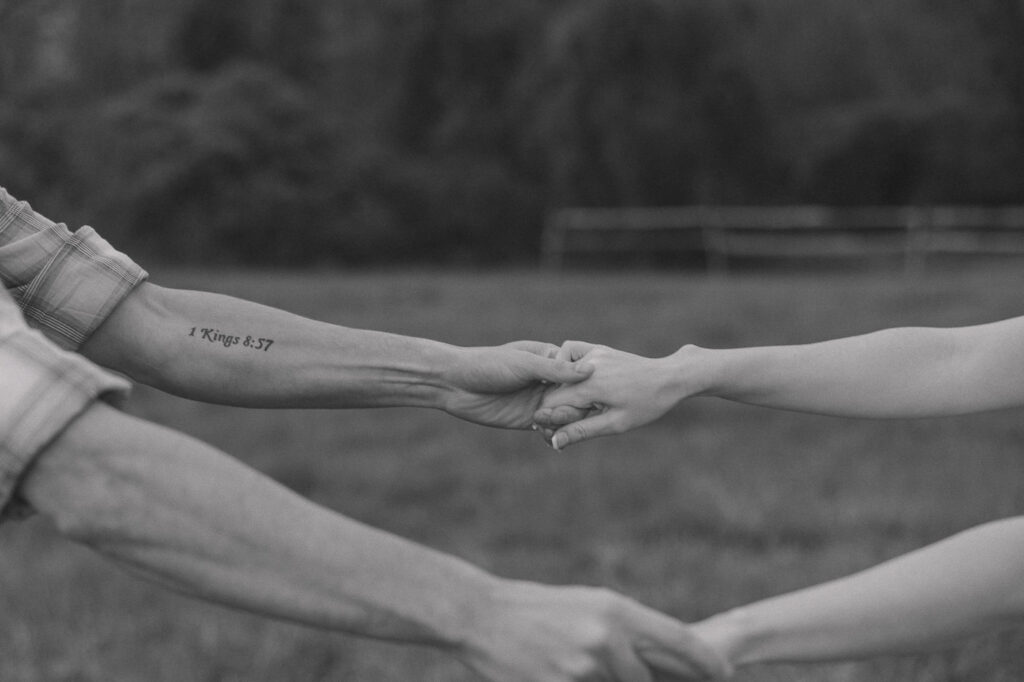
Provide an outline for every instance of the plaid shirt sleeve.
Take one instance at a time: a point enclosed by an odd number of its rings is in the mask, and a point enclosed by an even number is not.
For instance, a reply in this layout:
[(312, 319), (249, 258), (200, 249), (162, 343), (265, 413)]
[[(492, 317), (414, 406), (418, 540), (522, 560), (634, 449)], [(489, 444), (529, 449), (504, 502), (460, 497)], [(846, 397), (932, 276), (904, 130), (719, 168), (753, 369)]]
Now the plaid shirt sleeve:
[(77, 349), (136, 285), (147, 277), (147, 273), (129, 258), (116, 250), (90, 227), (84, 226), (72, 233), (64, 224), (53, 222), (35, 212), (28, 203), (15, 200), (5, 189), (0, 188), (0, 281), (18, 304), (28, 323), (39, 329), (60, 347), (69, 350)]
[(14, 301), (4, 291), (0, 291), (0, 429), (0, 521), (27, 516), (31, 511), (16, 493), (17, 485), (35, 458), (69, 423), (97, 399), (101, 398), (117, 403), (123, 400), (131, 386), (126, 380), (105, 371), (79, 355), (59, 349), (39, 332), (28, 328)]

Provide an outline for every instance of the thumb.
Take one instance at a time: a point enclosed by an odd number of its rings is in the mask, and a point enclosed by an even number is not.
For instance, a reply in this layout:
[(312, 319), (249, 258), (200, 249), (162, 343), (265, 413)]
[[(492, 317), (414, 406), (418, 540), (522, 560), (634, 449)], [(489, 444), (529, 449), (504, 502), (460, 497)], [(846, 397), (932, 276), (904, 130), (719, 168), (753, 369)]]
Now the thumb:
[(560, 349), (557, 345), (545, 342), (529, 340), (520, 340), (507, 343), (501, 346), (508, 349), (525, 351), (541, 357), (552, 358), (556, 357)]
[(580, 382), (590, 376), (594, 370), (593, 365), (583, 362), (572, 362), (564, 360), (544, 358), (536, 355), (530, 355), (527, 364), (537, 379), (555, 384), (572, 384)]
[(579, 360), (595, 348), (596, 344), (582, 341), (566, 340), (558, 350), (555, 357), (566, 360), (575, 361)]
[(699, 676), (703, 679), (710, 678), (718, 680), (730, 678), (736, 672), (727, 657), (697, 635), (692, 628), (666, 615), (636, 604), (634, 609), (628, 612), (632, 625), (636, 651), (647, 665), (654, 669), (687, 679)]
[(581, 420), (568, 425), (556, 431), (551, 441), (552, 447), (556, 450), (561, 450), (570, 445), (594, 438), (613, 434), (619, 431), (615, 426), (615, 412), (608, 411)]
[[(551, 406), (543, 406), (534, 413), (533, 417), (535, 424), (542, 428), (551, 430), (580, 420), (586, 417), (591, 407), (579, 407), (569, 404), (555, 404)], [(553, 432), (547, 435), (549, 439), (553, 436)]]

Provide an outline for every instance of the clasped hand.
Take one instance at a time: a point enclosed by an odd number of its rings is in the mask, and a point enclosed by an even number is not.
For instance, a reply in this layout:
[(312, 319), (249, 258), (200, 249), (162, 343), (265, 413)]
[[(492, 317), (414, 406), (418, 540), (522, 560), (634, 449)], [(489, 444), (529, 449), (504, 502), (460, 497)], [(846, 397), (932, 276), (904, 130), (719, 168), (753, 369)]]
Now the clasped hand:
[[(477, 632), (486, 642), (493, 631), (497, 646), (485, 646), (466, 654), (465, 662), (489, 679), (614, 680), (621, 682), (650, 682), (658, 675), (679, 679), (726, 678), (732, 670), (721, 642), (703, 632), (613, 593), (592, 589), (564, 590), (523, 584), (488, 613), (503, 622), (493, 626), (482, 624)], [(667, 379), (670, 359), (651, 359), (589, 343), (570, 341), (560, 347), (540, 342), (520, 341), (496, 347), (460, 349), (459, 360), (445, 373), (443, 383), (449, 388), (443, 408), (453, 415), (477, 423), (508, 428), (538, 427), (558, 449), (593, 437), (625, 431), (659, 417), (677, 401), (678, 391)]]
[(444, 371), (440, 383), (447, 388), (442, 405), (449, 414), (483, 425), (514, 429), (537, 428), (557, 450), (595, 437), (625, 432), (657, 419), (679, 401), (698, 392), (687, 380), (682, 351), (663, 358), (649, 358), (582, 341), (566, 341), (561, 347), (536, 341), (519, 341), (496, 347), (460, 349), (457, 360)]
[(663, 358), (648, 358), (603, 346), (579, 341), (566, 341), (557, 352), (556, 358), (577, 364), (587, 379), (570, 384), (551, 385), (546, 391), (534, 416), (534, 424), (556, 450), (596, 437), (622, 433), (657, 419), (683, 398), (695, 392), (680, 379), (686, 374), (678, 371), (679, 357), (674, 355)]

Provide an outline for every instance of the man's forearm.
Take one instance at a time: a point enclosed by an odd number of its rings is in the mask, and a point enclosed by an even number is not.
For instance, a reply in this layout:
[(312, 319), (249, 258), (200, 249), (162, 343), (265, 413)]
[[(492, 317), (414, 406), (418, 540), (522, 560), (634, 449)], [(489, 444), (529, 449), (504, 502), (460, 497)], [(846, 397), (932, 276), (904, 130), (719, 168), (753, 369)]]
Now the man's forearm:
[(890, 329), (859, 336), (803, 345), (717, 350), (685, 347), (672, 357), (680, 380), (699, 393), (764, 406), (844, 416), (873, 417), (909, 417), (949, 415), (1016, 405), (1023, 399), (1024, 324), (1019, 319), (975, 327), (951, 329), (927, 328), (904, 328)]
[(984, 525), (852, 576), (742, 607), (695, 625), (695, 632), (717, 646), (736, 666), (762, 662), (805, 662), (850, 659), (927, 650), (985, 630), (1018, 622), (1024, 617), (1024, 518), (1016, 518)]
[(203, 443), (97, 405), (73, 423), (41, 457), (21, 488), (25, 498), (44, 515), (51, 517), (65, 534), (90, 546), (114, 560), (184, 592), (246, 610), (319, 627), (396, 640), (456, 647), (472, 627), (473, 614), (489, 597), (496, 580), (467, 563), (363, 525), (315, 505)]
[(116, 562), (185, 593), (263, 615), (332, 630), (402, 642), (426, 644), (451, 654), (490, 681), (576, 682), (595, 679), (624, 680), (650, 679), (647, 665), (678, 676), (720, 676), (727, 668), (719, 656), (678, 622), (617, 594), (594, 588), (559, 587), (499, 579), (460, 560), (363, 525), (315, 505), (198, 441), (97, 405), (78, 418), (38, 458), (19, 488), (23, 497), (70, 538), (86, 544)]
[(198, 400), (253, 407), (320, 407), (441, 406), (442, 384), (441, 372), (454, 361), (455, 348), (446, 344), (379, 332), (353, 329), (316, 321), (263, 305), (219, 294), (162, 288), (146, 283), (131, 294), (80, 350), (90, 359), (168, 392)]

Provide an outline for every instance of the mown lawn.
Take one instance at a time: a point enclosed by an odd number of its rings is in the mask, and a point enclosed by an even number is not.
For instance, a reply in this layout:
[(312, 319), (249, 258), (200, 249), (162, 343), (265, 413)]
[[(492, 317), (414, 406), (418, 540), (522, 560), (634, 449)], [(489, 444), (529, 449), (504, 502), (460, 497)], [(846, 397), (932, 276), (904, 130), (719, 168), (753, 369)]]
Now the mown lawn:
[[(505, 576), (611, 586), (684, 619), (695, 619), (721, 609), (856, 570), (984, 521), (1024, 512), (1024, 413), (1016, 410), (945, 420), (866, 421), (777, 412), (704, 399), (689, 401), (647, 429), (553, 454), (533, 434), (487, 430), (432, 411), (262, 411), (206, 406), (138, 387), (129, 410), (212, 442), (325, 506), (458, 555)], [(643, 354), (667, 354), (686, 341), (713, 347), (810, 341), (902, 324), (959, 325), (1024, 314), (1024, 267), (990, 267), (935, 273), (913, 280), (886, 274), (742, 274), (719, 279), (680, 274), (386, 271), (369, 273), (156, 272), (160, 283), (233, 293), (341, 324), (432, 337), (460, 344), (491, 344), (519, 338), (595, 340)], [(151, 586), (60, 539), (39, 519), (0, 528), (0, 612), (0, 679), (15, 681), (433, 681), (473, 680), (458, 664), (432, 651), (330, 635), (205, 605)], [(852, 664), (749, 669), (738, 680), (852, 681), (1024, 680), (1024, 630), (979, 638), (936, 654)]]

